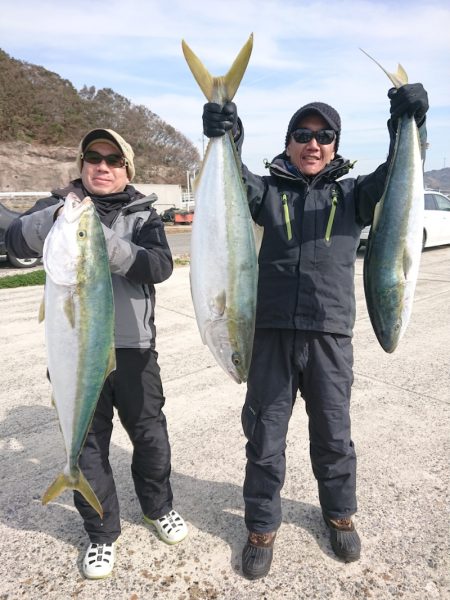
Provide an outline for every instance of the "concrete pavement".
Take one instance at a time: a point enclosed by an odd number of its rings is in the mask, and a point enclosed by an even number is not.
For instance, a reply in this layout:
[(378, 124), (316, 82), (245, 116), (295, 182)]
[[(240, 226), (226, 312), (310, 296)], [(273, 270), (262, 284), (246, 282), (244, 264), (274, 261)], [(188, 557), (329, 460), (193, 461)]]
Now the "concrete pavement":
[(0, 290), (0, 324), (2, 344), (2, 371), (0, 397), (0, 599), (129, 599), (164, 598), (177, 600), (306, 599), (317, 600), (378, 599), (430, 600), (447, 598), (449, 565), (448, 486), (450, 379), (450, 247), (424, 251), (413, 314), (408, 330), (395, 353), (387, 356), (378, 345), (366, 313), (362, 283), (362, 259), (358, 256), (356, 277), (357, 319), (355, 330), (355, 380), (352, 399), (353, 436), (358, 456), (358, 512), (355, 520), (364, 545), (360, 562), (345, 565), (334, 558), (321, 516), (308, 453), (307, 422), (301, 400), (296, 403), (288, 434), (287, 477), (283, 492), (284, 519), (277, 538), (271, 575), (259, 582), (245, 581), (240, 570), (240, 553), (246, 538), (241, 489), (245, 464), (240, 414), (246, 387), (235, 384), (217, 365), (198, 335), (189, 290), (189, 267), (178, 267), (168, 281), (157, 286), (157, 344), (166, 398), (166, 411), (172, 447), (174, 506), (188, 521), (191, 536), (175, 548), (164, 545), (143, 523), (130, 476), (131, 445), (118, 420), (112, 436), (111, 459), (119, 495), (123, 528), (114, 575), (100, 582), (85, 581), (79, 568), (88, 542), (68, 491), (48, 506), (41, 506), (40, 497), (64, 463), (64, 451), (45, 373), (44, 327), (36, 322), (42, 287)]

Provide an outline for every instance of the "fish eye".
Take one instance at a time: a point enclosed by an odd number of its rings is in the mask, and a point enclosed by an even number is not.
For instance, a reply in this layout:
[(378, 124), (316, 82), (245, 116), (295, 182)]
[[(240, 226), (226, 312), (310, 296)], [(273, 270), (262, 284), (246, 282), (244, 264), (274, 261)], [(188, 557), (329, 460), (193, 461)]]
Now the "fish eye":
[(85, 238), (86, 236), (86, 231), (84, 230), (80, 230), (78, 233), (78, 237), (81, 239)]
[(241, 364), (241, 357), (239, 353), (238, 352), (234, 352), (231, 358), (233, 365), (238, 366)]

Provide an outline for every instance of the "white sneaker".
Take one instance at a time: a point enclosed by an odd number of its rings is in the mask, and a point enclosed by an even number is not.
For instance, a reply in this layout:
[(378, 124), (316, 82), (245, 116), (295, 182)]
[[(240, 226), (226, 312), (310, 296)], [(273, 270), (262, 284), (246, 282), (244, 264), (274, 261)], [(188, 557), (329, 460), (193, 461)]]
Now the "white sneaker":
[(176, 510), (171, 510), (170, 512), (156, 520), (152, 520), (144, 515), (144, 520), (148, 523), (154, 526), (161, 540), (168, 544), (176, 544), (182, 541), (188, 535), (188, 529), (186, 523)]
[(86, 578), (91, 579), (102, 579), (111, 575), (114, 566), (115, 558), (115, 543), (101, 544), (91, 543), (87, 549), (83, 563), (83, 572)]

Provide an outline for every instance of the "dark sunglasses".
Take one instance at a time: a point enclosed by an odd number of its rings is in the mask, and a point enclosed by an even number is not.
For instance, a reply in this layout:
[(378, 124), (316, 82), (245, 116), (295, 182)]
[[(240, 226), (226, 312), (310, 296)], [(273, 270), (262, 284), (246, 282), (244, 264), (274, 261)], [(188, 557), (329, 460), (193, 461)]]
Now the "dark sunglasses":
[(336, 136), (336, 131), (329, 129), (324, 129), (317, 131), (313, 131), (309, 129), (305, 128), (301, 128), (294, 130), (291, 134), (294, 140), (298, 143), (306, 143), (310, 142), (314, 137), (320, 145), (329, 145), (335, 140)]
[(123, 156), (116, 154), (103, 155), (97, 152), (92, 150), (81, 154), (81, 159), (91, 164), (99, 164), (104, 160), (108, 166), (115, 168), (119, 168), (123, 167), (128, 164), (126, 160)]

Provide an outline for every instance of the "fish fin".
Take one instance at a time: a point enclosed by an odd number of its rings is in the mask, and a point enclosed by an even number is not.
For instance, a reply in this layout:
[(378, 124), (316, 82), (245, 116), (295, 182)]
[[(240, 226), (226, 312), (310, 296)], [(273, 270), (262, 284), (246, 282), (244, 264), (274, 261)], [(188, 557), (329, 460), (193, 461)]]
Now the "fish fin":
[(223, 290), (213, 298), (211, 302), (211, 309), (215, 317), (220, 317), (224, 314), (226, 307), (226, 292), (227, 291)]
[(68, 294), (64, 303), (64, 311), (72, 328), (75, 328), (75, 307), (72, 294)]
[(42, 323), (44, 321), (45, 317), (45, 297), (43, 297), (39, 308), (38, 319), (38, 323)]
[(110, 373), (116, 369), (116, 357), (115, 348), (114, 345), (111, 349), (108, 360), (108, 364), (107, 366), (105, 379), (107, 378)]
[(193, 75), (199, 86), (208, 100), (211, 101), (213, 97), (214, 85), (214, 79), (212, 76), (200, 60), (190, 48), (184, 40), (182, 40), (182, 50), (189, 67)]
[(374, 210), (374, 214), (371, 228), (375, 231), (377, 227), (378, 223), (382, 210), (382, 200), (380, 200), (375, 206)]
[(253, 46), (253, 34), (251, 34), (234, 61), (231, 67), (225, 76), (224, 81), (226, 93), (226, 100), (231, 101), (235, 95), (245, 72), (249, 61)]
[(44, 494), (42, 498), (42, 504), (46, 504), (54, 499), (62, 493), (66, 489), (74, 489), (81, 493), (88, 503), (93, 507), (102, 519), (103, 517), (103, 511), (100, 503), (95, 493), (79, 468), (78, 467), (74, 469), (73, 477), (70, 478), (64, 473), (59, 474)]
[(361, 48), (359, 49), (365, 54), (379, 66), (385, 73), (391, 81), (396, 88), (402, 87), (404, 85), (408, 83), (408, 76), (402, 65), (398, 64), (397, 72), (395, 73), (388, 72), (383, 66), (365, 51)]
[(243, 46), (226, 75), (221, 77), (216, 77), (212, 76), (200, 60), (183, 39), (182, 42), (182, 49), (187, 63), (193, 75), (199, 86), (209, 101), (214, 101), (218, 100), (216, 91), (220, 90), (222, 97), (219, 99), (223, 102), (232, 100), (238, 88), (247, 67), (253, 47), (253, 35), (252, 33), (244, 46)]
[(254, 222), (252, 222), (254, 236), (256, 253), (258, 257), (260, 250), (261, 246), (264, 232), (264, 227), (259, 225)]
[(81, 471), (78, 468), (79, 476), (79, 480), (77, 486), (73, 488), (80, 492), (86, 500), (99, 515), (102, 520), (103, 516), (103, 512), (102, 507), (95, 493), (87, 480)]
[(407, 279), (408, 281), (408, 276), (411, 269), (412, 263), (412, 261), (410, 253), (409, 253), (406, 248), (403, 253), (403, 262), (402, 260), (403, 266), (403, 273), (406, 281)]

